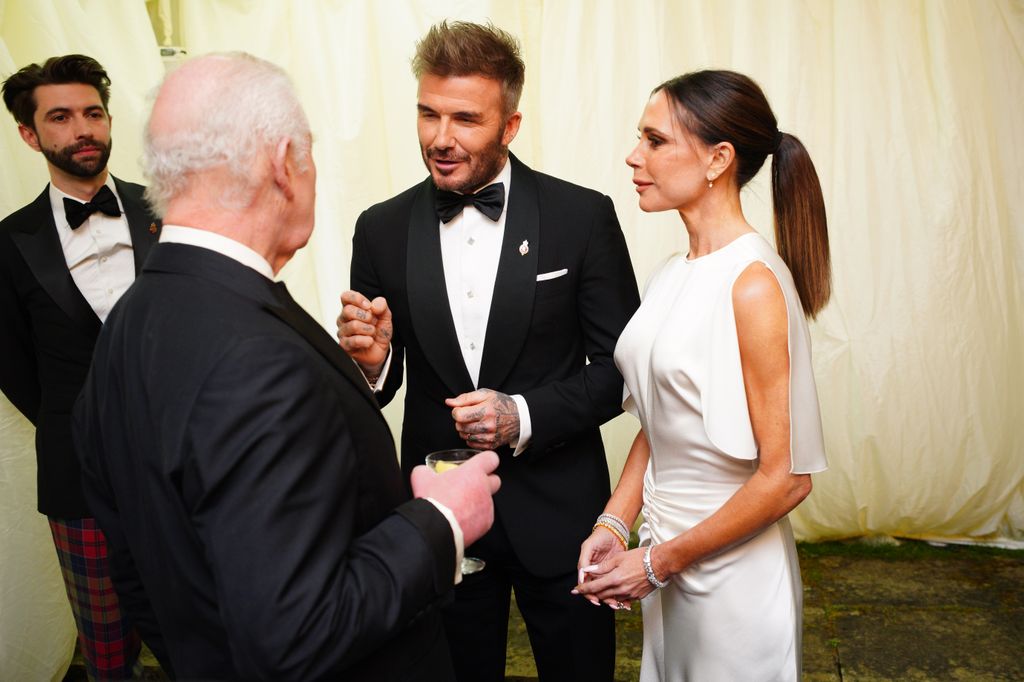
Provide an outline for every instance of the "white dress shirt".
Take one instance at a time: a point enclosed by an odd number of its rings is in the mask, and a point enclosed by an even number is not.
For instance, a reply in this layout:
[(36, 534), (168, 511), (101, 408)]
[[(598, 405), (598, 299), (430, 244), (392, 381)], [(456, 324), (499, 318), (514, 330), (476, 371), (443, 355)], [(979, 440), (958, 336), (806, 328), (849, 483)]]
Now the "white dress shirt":
[(468, 205), (453, 219), (447, 223), (439, 222), (439, 232), (444, 274), (450, 308), (461, 352), (474, 386), (478, 386), (482, 355), (505, 227), (511, 176), (511, 166), (508, 162), (490, 184), (504, 183), (506, 200), (503, 210), (497, 221), (492, 221), (472, 205)]
[(108, 176), (106, 184), (117, 198), (122, 214), (117, 217), (109, 216), (99, 211), (95, 212), (78, 228), (73, 230), (66, 220), (63, 198), (67, 198), (80, 203), (84, 202), (61, 191), (51, 183), (49, 187), (49, 196), (55, 224), (66, 263), (75, 284), (100, 320), (104, 323), (113, 306), (135, 279), (135, 264), (131, 236), (123, 205), (118, 195), (112, 177)]
[[(511, 187), (511, 164), (507, 159), (505, 165), (495, 178), (484, 186), (496, 183), (505, 184), (505, 204), (497, 221), (492, 221), (472, 205), (465, 206), (460, 214), (447, 223), (438, 221), (443, 268), (449, 304), (460, 349), (474, 386), (479, 389), (479, 376), (484, 345), (503, 239)], [(518, 456), (527, 447), (532, 436), (532, 428), (528, 406), (522, 395), (511, 395), (517, 407), (520, 422), (519, 439), (515, 444), (513, 456)], [(390, 368), (390, 352), (375, 386), (382, 386)]]
[[(207, 249), (221, 254), (257, 271), (269, 280), (274, 280), (273, 268), (265, 258), (248, 246), (220, 234), (201, 229), (165, 223), (162, 228), (159, 242), (164, 243), (179, 243)], [(460, 526), (453, 512), (448, 507), (436, 500), (428, 497), (427, 501), (431, 502), (447, 519), (452, 529), (456, 553), (456, 565), (454, 581), (457, 585), (462, 580), (461, 563), (464, 552), (464, 537)]]

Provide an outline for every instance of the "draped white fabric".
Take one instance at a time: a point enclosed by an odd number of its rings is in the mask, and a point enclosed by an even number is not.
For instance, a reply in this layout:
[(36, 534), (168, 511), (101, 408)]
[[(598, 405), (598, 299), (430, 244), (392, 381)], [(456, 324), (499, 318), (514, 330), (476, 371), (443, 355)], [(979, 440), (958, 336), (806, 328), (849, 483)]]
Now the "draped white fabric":
[[(784, 130), (802, 138), (815, 160), (828, 203), (835, 297), (811, 327), (830, 469), (815, 478), (815, 491), (792, 517), (797, 535), (811, 539), (869, 534), (1024, 541), (1024, 402), (1014, 394), (1024, 381), (1024, 309), (1021, 286), (1024, 250), (1024, 6), (1019, 0), (819, 1), (602, 0), (265, 2), (257, 0), (180, 0), (175, 7), (181, 44), (192, 54), (241, 49), (276, 62), (292, 73), (311, 119), (319, 176), (316, 232), (283, 274), (297, 297), (333, 332), (338, 293), (347, 286), (352, 227), (359, 211), (423, 179), (415, 132), (415, 82), (408, 69), (415, 41), (440, 18), (490, 20), (521, 38), (527, 63), (523, 127), (511, 150), (535, 168), (605, 192), (614, 199), (640, 283), (667, 253), (686, 248), (686, 234), (677, 215), (640, 213), (623, 159), (635, 142), (635, 125), (651, 88), (669, 77), (698, 68), (730, 68), (750, 74), (764, 87)], [(38, 0), (3, 4), (0, 64), (5, 73), (49, 55), (81, 50), (98, 58), (112, 74), (115, 145), (111, 167), (122, 177), (136, 180), (144, 95), (160, 77), (155, 40), (139, 1)], [(50, 672), (20, 676), (10, 653), (31, 639), (26, 620), (63, 632), (52, 647), (66, 649), (68, 623), (54, 624), (43, 604), (63, 600), (45, 524), (35, 513), (30, 429), (6, 405), (0, 409), (0, 679), (46, 679)], [(42, 160), (21, 143), (9, 118), (0, 137), (7, 158), (0, 187), (0, 208), (6, 213), (34, 198), (46, 181)], [(767, 167), (743, 194), (748, 219), (766, 235), (772, 234)], [(638, 425), (625, 415), (603, 428), (614, 478)], [(402, 423), (398, 402), (386, 410), (396, 434)], [(19, 538), (31, 526), (32, 541)]]

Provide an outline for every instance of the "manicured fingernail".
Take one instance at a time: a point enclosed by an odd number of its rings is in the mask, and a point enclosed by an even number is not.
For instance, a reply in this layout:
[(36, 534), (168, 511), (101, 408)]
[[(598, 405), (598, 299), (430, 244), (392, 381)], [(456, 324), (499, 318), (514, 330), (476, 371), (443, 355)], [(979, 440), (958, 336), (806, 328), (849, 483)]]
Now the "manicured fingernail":
[(580, 594), (578, 590), (574, 588), (575, 589), (571, 590), (571, 594), (576, 595)]

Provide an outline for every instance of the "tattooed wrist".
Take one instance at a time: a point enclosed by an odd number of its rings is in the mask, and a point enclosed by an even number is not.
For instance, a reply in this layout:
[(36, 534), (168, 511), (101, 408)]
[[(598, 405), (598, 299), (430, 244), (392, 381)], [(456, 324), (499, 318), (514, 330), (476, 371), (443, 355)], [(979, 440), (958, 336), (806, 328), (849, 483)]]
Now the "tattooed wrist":
[(510, 395), (496, 392), (494, 410), (495, 408), (497, 440), (504, 444), (514, 444), (519, 438), (520, 426), (518, 407)]

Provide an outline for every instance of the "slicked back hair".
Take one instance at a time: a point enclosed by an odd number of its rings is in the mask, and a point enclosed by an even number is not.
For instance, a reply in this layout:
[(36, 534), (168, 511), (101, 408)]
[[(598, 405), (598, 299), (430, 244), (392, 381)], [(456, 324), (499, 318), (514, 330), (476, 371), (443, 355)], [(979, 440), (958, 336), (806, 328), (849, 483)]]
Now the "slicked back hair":
[(517, 111), (525, 79), (525, 65), (522, 58), (519, 41), (509, 33), (490, 24), (485, 25), (460, 21), (451, 22), (442, 21), (430, 28), (426, 35), (416, 44), (416, 52), (412, 62), (412, 71), (417, 79), (427, 74), (443, 77), (478, 75), (498, 81), (501, 85), (504, 113), (507, 118)]
[(93, 58), (78, 53), (48, 58), (42, 65), (34, 63), (24, 67), (6, 79), (2, 86), (3, 98), (6, 106), (18, 123), (34, 130), (34, 115), (38, 105), (33, 92), (38, 86), (79, 83), (94, 87), (99, 94), (103, 108), (109, 113), (108, 107), (111, 82), (104, 68)]
[(768, 156), (772, 155), (772, 189), (776, 242), (779, 253), (790, 269), (805, 313), (813, 318), (829, 300), (831, 291), (830, 259), (825, 206), (819, 179), (807, 150), (796, 136), (778, 131), (776, 118), (761, 88), (748, 76), (728, 70), (707, 70), (689, 73), (669, 80), (655, 88), (652, 94), (663, 90), (675, 109), (677, 121), (687, 130), (709, 146), (728, 141), (735, 148), (737, 184), (741, 188), (755, 176)]

